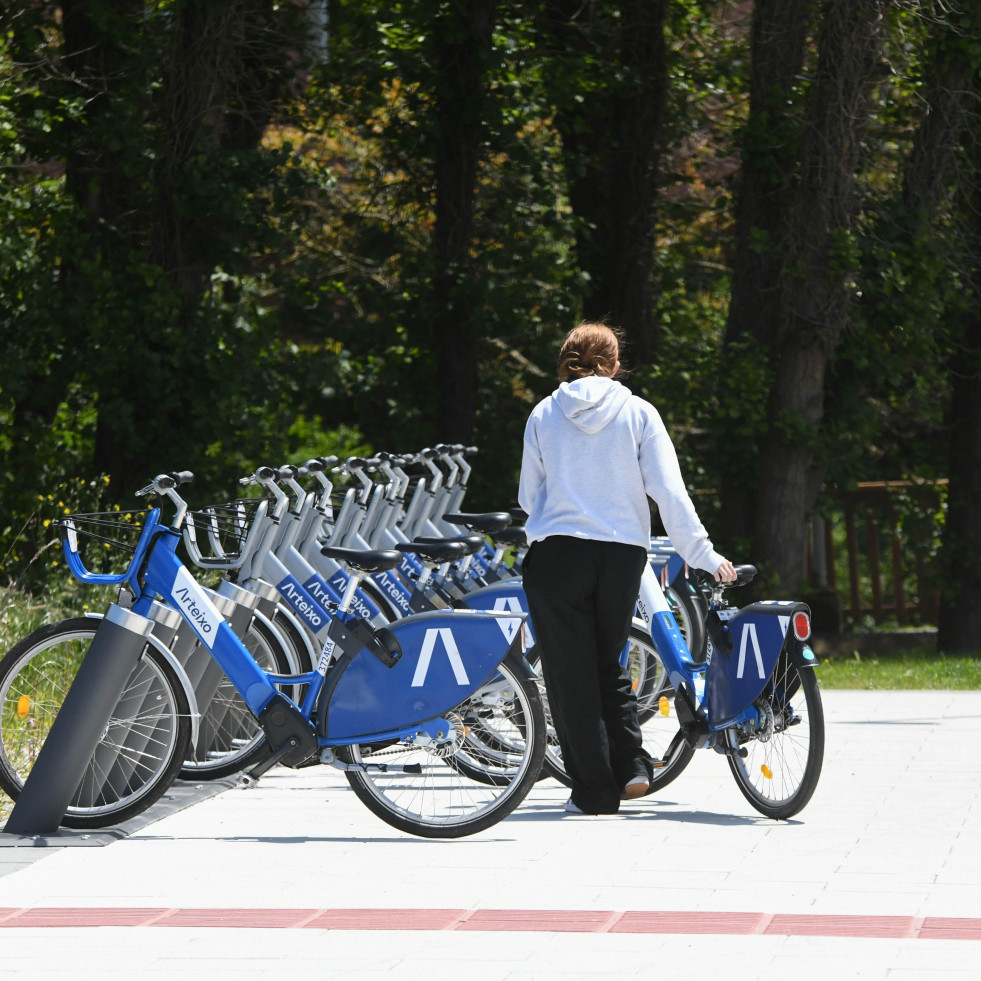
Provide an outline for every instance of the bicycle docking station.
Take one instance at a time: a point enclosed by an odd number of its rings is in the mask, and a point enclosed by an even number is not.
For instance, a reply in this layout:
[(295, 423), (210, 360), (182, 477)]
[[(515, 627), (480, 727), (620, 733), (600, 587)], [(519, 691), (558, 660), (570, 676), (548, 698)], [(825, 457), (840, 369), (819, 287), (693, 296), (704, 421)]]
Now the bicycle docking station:
[(102, 620), (3, 830), (7, 834), (32, 837), (56, 832), (109, 723), (129, 677), (138, 662), (153, 626), (152, 621), (113, 603)]

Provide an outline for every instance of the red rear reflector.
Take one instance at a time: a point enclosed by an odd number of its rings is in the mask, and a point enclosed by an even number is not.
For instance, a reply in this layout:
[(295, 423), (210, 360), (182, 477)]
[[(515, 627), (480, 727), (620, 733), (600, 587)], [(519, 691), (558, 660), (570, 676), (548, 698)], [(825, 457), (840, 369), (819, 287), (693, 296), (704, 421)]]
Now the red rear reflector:
[(800, 641), (806, 640), (810, 635), (811, 630), (809, 617), (805, 612), (797, 612), (793, 618), (793, 622), (795, 637)]

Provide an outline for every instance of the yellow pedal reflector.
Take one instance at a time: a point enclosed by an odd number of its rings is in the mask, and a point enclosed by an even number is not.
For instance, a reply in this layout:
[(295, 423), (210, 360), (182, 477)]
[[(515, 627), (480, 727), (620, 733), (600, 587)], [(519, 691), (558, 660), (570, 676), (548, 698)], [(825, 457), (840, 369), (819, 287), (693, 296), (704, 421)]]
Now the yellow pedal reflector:
[(659, 700), (659, 711), (662, 716), (667, 717), (670, 715), (670, 703), (666, 696), (661, 696)]
[(639, 680), (635, 678), (632, 682), (632, 692), (636, 692), (639, 686)]
[(31, 707), (31, 700), (27, 695), (23, 695), (18, 699), (17, 708), (17, 715), (24, 718), (29, 712)]
[(769, 780), (773, 778), (773, 772), (770, 767), (765, 764), (761, 765), (761, 772), (764, 777)]

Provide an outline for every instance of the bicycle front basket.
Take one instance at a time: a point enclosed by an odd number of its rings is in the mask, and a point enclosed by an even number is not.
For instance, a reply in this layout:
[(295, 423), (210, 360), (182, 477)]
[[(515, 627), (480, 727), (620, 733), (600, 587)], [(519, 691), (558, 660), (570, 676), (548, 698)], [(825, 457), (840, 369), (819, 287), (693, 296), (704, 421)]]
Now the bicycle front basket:
[(86, 570), (96, 575), (113, 575), (122, 573), (128, 567), (150, 513), (150, 509), (98, 512), (69, 514), (55, 522), (62, 544), (77, 553)]

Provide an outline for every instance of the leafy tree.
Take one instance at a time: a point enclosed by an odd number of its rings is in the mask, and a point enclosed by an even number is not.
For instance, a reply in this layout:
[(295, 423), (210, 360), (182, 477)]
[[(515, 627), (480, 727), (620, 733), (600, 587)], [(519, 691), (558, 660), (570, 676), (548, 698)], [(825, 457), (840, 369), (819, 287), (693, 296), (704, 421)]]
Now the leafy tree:
[(254, 396), (274, 389), (279, 355), (256, 273), (262, 261), (273, 261), (283, 231), (270, 221), (297, 171), (288, 169), (289, 147), (266, 149), (261, 142), (268, 120), (289, 93), (307, 30), (294, 5), (273, 6), (254, 0), (107, 4), (90, 0), (72, 0), (54, 8), (39, 3), (6, 15), (3, 61), (5, 105), (10, 121), (2, 159), (9, 237), (18, 244), (12, 262), (6, 249), (2, 274), (5, 373), (1, 409), (9, 423), (6, 511), (23, 516), (34, 492), (79, 469), (111, 476), (110, 498), (126, 498), (152, 472), (170, 468), (205, 469), (226, 482), (247, 455), (282, 430), (283, 406)]
[(655, 214), (664, 141), (662, 122), (667, 95), (666, 0), (628, 0), (606, 5), (567, 0), (544, 0), (535, 18), (545, 60), (544, 80), (556, 130), (561, 135), (567, 192), (575, 220), (577, 260), (587, 279), (583, 300), (583, 316), (595, 319), (607, 317), (625, 330), (635, 361), (645, 364), (654, 358), (657, 332), (654, 296)]
[[(726, 488), (728, 514), (743, 512), (750, 520), (753, 554), (780, 592), (797, 592), (804, 571), (806, 519), (821, 486), (824, 470), (819, 452), (828, 370), (849, 320), (851, 284), (856, 264), (854, 233), (859, 204), (856, 183), (863, 129), (868, 123), (891, 4), (877, 0), (829, 3), (755, 4), (752, 49), (755, 79), (743, 159), (744, 174), (739, 209), (741, 239), (736, 267), (746, 272), (735, 280), (726, 341), (736, 354), (746, 350), (765, 359), (772, 379), (767, 392), (765, 425), (755, 444), (741, 447), (752, 467), (732, 468)], [(806, 46), (812, 11), (817, 15), (813, 52)], [(797, 92), (795, 81), (805, 66), (810, 81)], [(731, 489), (740, 479), (753, 493), (752, 508), (744, 491)]]

